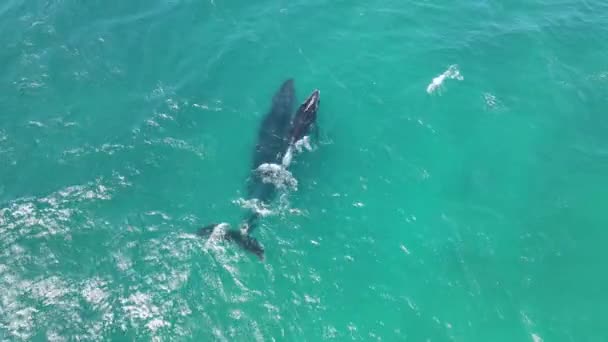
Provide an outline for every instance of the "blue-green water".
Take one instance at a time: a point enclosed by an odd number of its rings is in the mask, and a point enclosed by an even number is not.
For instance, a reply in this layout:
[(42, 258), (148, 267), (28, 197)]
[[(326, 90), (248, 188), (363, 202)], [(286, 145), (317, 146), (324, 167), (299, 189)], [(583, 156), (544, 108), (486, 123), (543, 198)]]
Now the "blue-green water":
[[(605, 341), (608, 337), (605, 252), (608, 239), (608, 3), (602, 0), (448, 1), (145, 1), (5, 0), (0, 6), (0, 282), (0, 340), (88, 340), (305, 341), (331, 340), (436, 341)], [(321, 89), (320, 140), (312, 151), (297, 155), (291, 170), (299, 185), (271, 204), (272, 213), (254, 233), (267, 249), (264, 263), (230, 244), (205, 242), (191, 233), (211, 222), (238, 223), (257, 130), (279, 84), (294, 76), (299, 102), (314, 88)], [(432, 81), (442, 74), (449, 76), (436, 88)]]

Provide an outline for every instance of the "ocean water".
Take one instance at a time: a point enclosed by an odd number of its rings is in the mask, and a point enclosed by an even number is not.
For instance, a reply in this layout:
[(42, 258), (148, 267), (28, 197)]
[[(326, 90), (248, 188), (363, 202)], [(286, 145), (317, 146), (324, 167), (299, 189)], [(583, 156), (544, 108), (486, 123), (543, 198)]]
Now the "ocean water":
[[(192, 340), (197, 341), (608, 341), (606, 256), (608, 192), (608, 7), (606, 0), (416, 1), (293, 1), (151, 0), (145, 1), (5, 0), (0, 6), (0, 274), (0, 341)], [(246, 209), (245, 187), (258, 128), (281, 81), (293, 76), (300, 102), (315, 88), (322, 90), (318, 121), (320, 137), (311, 150), (297, 155), (290, 169), (298, 188), (283, 190), (254, 234), (267, 249), (264, 263), (232, 244), (200, 239), (192, 233), (210, 222), (238, 223)]]

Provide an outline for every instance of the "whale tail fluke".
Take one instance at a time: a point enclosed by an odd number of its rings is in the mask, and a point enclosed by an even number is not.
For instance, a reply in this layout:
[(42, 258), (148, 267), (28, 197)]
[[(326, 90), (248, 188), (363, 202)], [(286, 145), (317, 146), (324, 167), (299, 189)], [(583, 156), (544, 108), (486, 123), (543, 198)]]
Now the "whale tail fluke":
[[(204, 238), (210, 238), (213, 236), (223, 240), (235, 242), (240, 247), (254, 254), (262, 261), (264, 261), (264, 248), (257, 240), (245, 231), (229, 229), (227, 223), (221, 223), (219, 224), (211, 224), (201, 228), (197, 232), (198, 235)], [(223, 228), (226, 227), (226, 229), (216, 229), (219, 228)]]

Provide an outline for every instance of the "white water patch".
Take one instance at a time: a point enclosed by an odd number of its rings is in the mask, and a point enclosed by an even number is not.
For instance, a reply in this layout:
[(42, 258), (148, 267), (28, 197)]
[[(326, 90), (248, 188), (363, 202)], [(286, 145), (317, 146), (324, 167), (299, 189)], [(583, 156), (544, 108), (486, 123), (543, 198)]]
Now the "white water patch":
[(44, 124), (38, 121), (30, 121), (27, 123), (31, 126), (38, 127), (44, 127)]
[(290, 145), (287, 150), (282, 160), (283, 167), (288, 168), (293, 160), (294, 150), (301, 154), (303, 149), (310, 151), (312, 151), (312, 147), (310, 143), (310, 136), (304, 136), (303, 138)]
[(283, 167), (288, 168), (291, 163), (293, 156), (293, 150), (292, 145), (290, 145), (287, 150), (284, 156), (283, 155), (282, 163)]
[(126, 317), (134, 327), (138, 327), (143, 323), (153, 334), (160, 328), (166, 326), (170, 326), (170, 324), (162, 319), (161, 308), (155, 305), (150, 294), (141, 292), (132, 293), (128, 298), (121, 298), (120, 301), (124, 313)]
[(446, 71), (434, 78), (431, 82), (427, 87), (426, 91), (430, 94), (434, 92), (442, 86), (443, 82), (447, 79), (455, 79), (461, 81), (464, 79), (459, 70), (458, 69), (457, 65), (451, 65)]
[(229, 228), (230, 230), (230, 225), (227, 223), (220, 223), (215, 226), (212, 231), (211, 235), (210, 235), (208, 240), (216, 242), (220, 241), (223, 237), (225, 233)]
[(62, 237), (67, 240), (71, 239), (71, 235), (74, 231), (94, 226), (93, 220), (87, 219), (81, 222), (76, 226), (72, 225), (74, 218), (83, 217), (84, 213), (80, 206), (73, 206), (77, 203), (88, 204), (111, 200), (113, 195), (120, 189), (129, 185), (121, 174), (115, 173), (112, 178), (101, 177), (86, 184), (69, 186), (52, 193), (44, 197), (25, 197), (6, 203), (0, 210), (0, 234), (4, 243), (8, 245), (24, 236), (30, 236), (36, 238), (41, 238), (51, 236)]
[(64, 305), (70, 301), (66, 299), (68, 293), (72, 292), (68, 282), (56, 276), (52, 276), (47, 278), (44, 278), (34, 283), (27, 289), (32, 298), (40, 302), (46, 306), (66, 306)]
[(294, 145), (296, 149), (298, 152), (302, 152), (303, 147), (304, 148), (309, 151), (312, 151), (312, 147), (310, 143), (310, 137), (308, 136), (304, 136), (303, 138), (296, 142), (295, 143)]
[(240, 198), (232, 202), (238, 205), (244, 209), (248, 209), (259, 215), (263, 217), (273, 215), (274, 211), (269, 208), (268, 205), (257, 199), (251, 199), (247, 200), (242, 198)]
[(100, 279), (95, 278), (93, 279), (89, 279), (83, 283), (83, 288), (81, 291), (81, 296), (91, 305), (96, 308), (103, 308), (108, 305), (107, 301), (110, 295), (107, 289), (107, 283)]
[[(52, 276), (47, 278), (31, 279), (21, 278), (19, 274), (19, 268), (3, 265), (0, 271), (0, 285), (3, 289), (0, 299), (0, 306), (4, 308), (0, 323), (0, 329), (12, 340), (31, 340), (33, 336), (43, 328), (46, 330), (47, 340), (69, 340), (56, 331), (57, 327), (70, 325), (83, 339), (92, 340), (98, 339), (100, 334), (94, 329), (95, 322), (84, 321), (80, 314), (82, 309), (76, 295), (79, 290), (77, 284), (68, 279)], [(45, 322), (44, 326), (40, 326), (39, 322)]]
[(205, 240), (205, 242), (203, 246), (203, 250), (208, 253), (211, 253), (221, 258), (225, 255), (226, 249), (221, 242), (224, 240), (224, 235), (229, 228), (230, 230), (230, 225), (227, 223), (221, 223), (214, 227), (209, 238)]
[(261, 178), (262, 182), (266, 183), (270, 183), (274, 185), (279, 189), (286, 189), (297, 190), (298, 182), (288, 170), (283, 165), (268, 163), (264, 163), (259, 166), (255, 171), (257, 175)]
[[(87, 212), (72, 205), (74, 201), (88, 203), (102, 201), (119, 189), (117, 179), (101, 179), (97, 182), (65, 188), (42, 198), (25, 198), (17, 200), (0, 209), (0, 235), (6, 247), (0, 253), (0, 312), (0, 334), (7, 340), (31, 340), (37, 337), (51, 341), (85, 340), (99, 341), (121, 329), (148, 340), (160, 340), (164, 335), (185, 338), (191, 334), (187, 316), (199, 308), (197, 303), (190, 308), (191, 297), (183, 297), (179, 291), (189, 279), (189, 260), (198, 258), (202, 239), (184, 234), (167, 234), (165, 239), (139, 239), (144, 228), (133, 222), (121, 227), (122, 235), (131, 239), (119, 243), (109, 242), (110, 247), (120, 246), (113, 256), (82, 260), (84, 270), (88, 269), (87, 263), (100, 264), (105, 271), (117, 259), (123, 259), (123, 272), (117, 275), (100, 270), (91, 278), (85, 278), (86, 272), (76, 272), (81, 266), (66, 273), (48, 272), (62, 264), (70, 265), (82, 253), (68, 254), (57, 249), (73, 246), (57, 236), (63, 232), (67, 238), (75, 228), (72, 222), (77, 222), (85, 226), (103, 229), (105, 225)], [(32, 247), (18, 242), (35, 238), (36, 234), (64, 216), (52, 216), (53, 212), (65, 213), (67, 222), (58, 221), (56, 236), (39, 239)], [(229, 253), (226, 258), (213, 250), (217, 262), (211, 266), (216, 268), (234, 264), (234, 257)], [(194, 298), (208, 303), (209, 296), (203, 298), (197, 293)], [(151, 211), (147, 213), (162, 217), (163, 213)], [(223, 291), (223, 284), (219, 283), (220, 289), (211, 289), (217, 292)], [(56, 242), (51, 246), (45, 242), (50, 240)], [(44, 227), (39, 227), (38, 221), (44, 222)], [(87, 195), (92, 190), (96, 196)], [(99, 192), (99, 185), (106, 190)], [(26, 226), (30, 221), (34, 226)]]

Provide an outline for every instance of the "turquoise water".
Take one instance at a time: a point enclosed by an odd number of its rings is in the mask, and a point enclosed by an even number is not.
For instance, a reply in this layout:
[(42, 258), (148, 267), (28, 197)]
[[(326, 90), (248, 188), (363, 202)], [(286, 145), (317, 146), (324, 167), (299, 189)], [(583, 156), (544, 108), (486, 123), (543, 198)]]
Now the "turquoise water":
[[(608, 339), (605, 252), (608, 193), (608, 2), (598, 0), (576, 1), (300, 1), (39, 1), (5, 0), (0, 7), (0, 185), (0, 340), (111, 340), (282, 341), (355, 340), (364, 341), (602, 341)], [(311, 151), (297, 155), (290, 170), (299, 184), (276, 200), (255, 235), (266, 247), (265, 263), (230, 244), (206, 242), (191, 233), (211, 222), (239, 223), (256, 132), (277, 88), (288, 76), (295, 79), (299, 102), (315, 88), (321, 89), (320, 138)]]

